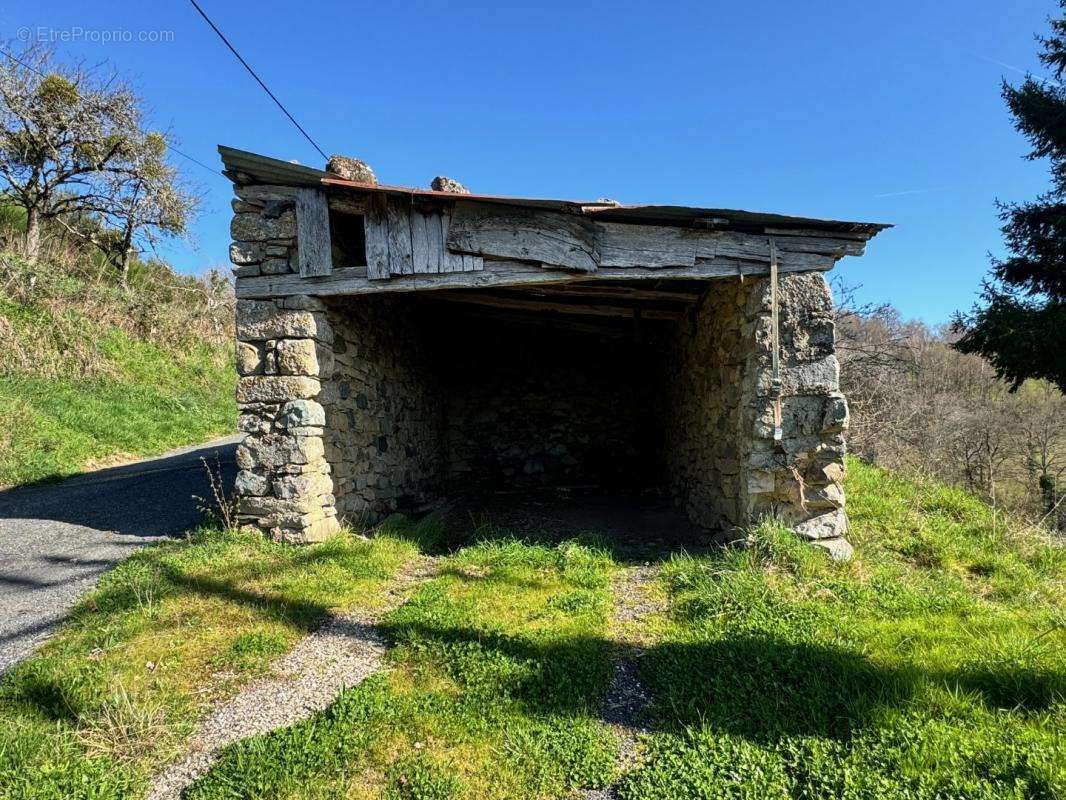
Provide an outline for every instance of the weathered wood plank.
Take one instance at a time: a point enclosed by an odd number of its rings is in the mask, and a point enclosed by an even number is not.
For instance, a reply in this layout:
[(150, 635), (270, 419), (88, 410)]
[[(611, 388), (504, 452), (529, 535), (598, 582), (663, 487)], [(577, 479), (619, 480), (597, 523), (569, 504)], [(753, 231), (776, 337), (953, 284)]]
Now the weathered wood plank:
[[(723, 258), (749, 260), (769, 263), (769, 237), (729, 231), (701, 232), (697, 253), (697, 262), (704, 260), (714, 260)], [(831, 269), (836, 260), (833, 256), (817, 253), (799, 252), (779, 248), (778, 259), (781, 266), (787, 265), (795, 269)]]
[[(241, 298), (255, 298), (307, 294), (323, 296), (389, 292), (426, 291), (455, 288), (482, 288), (496, 286), (548, 285), (587, 281), (589, 277), (582, 273), (560, 270), (548, 270), (525, 262), (485, 260), (483, 271), (397, 277), (386, 281), (370, 277), (370, 268), (354, 267), (334, 269), (330, 276), (303, 278), (295, 274), (246, 277), (236, 279), (236, 295)], [(603, 268), (596, 273), (597, 279), (626, 281), (676, 279), (703, 280), (768, 275), (769, 263), (735, 259), (718, 258), (710, 261), (699, 262), (693, 267), (631, 268)], [(807, 271), (812, 268), (782, 262), (779, 266), (779, 273)], [(815, 268), (820, 271), (829, 269), (833, 261), (829, 259), (827, 265)]]
[(426, 215), (427, 248), (432, 255), (431, 260), (433, 271), (437, 273), (444, 272), (444, 264), (448, 253), (445, 247), (442, 229), (442, 215), (440, 211), (435, 211)]
[[(589, 221), (572, 215), (498, 205), (463, 203), (459, 201), (445, 241), (448, 249), (465, 253), (478, 253), (499, 258), (514, 258), (541, 262), (545, 265), (590, 271), (608, 267), (689, 267), (700, 259), (711, 259), (719, 256), (768, 262), (768, 237), (731, 231), (711, 231), (673, 227)], [(862, 242), (826, 237), (789, 237), (780, 243), (780, 262), (821, 269), (826, 260), (861, 252)]]
[(451, 208), (445, 208), (441, 213), (440, 219), (443, 250), (441, 256), (440, 273), (464, 272), (463, 254), (451, 251), (448, 246), (449, 234), (451, 229), (453, 213)]
[[(439, 253), (436, 248), (440, 246), (440, 225), (436, 215), (412, 208), (410, 214), (413, 273), (418, 274), (435, 274), (439, 272)], [(431, 228), (436, 230), (436, 236), (431, 236)]]
[(366, 198), (360, 198), (356, 199), (344, 197), (336, 197), (330, 196), (328, 199), (330, 209), (349, 214), (361, 215), (365, 213), (366, 205)]
[(467, 254), (531, 260), (554, 266), (591, 273), (597, 269), (599, 258), (596, 227), (592, 221), (579, 216), (512, 206), (478, 203), (465, 203), (459, 200), (454, 209), (446, 241), (447, 249)]
[(411, 215), (411, 205), (402, 199), (389, 197), (386, 206), (386, 213), (388, 229), (388, 241), (390, 265), (390, 274), (395, 275), (407, 275), (414, 274), (412, 248)]
[(329, 223), (329, 209), (324, 191), (312, 188), (297, 188), (296, 193), (296, 212), (299, 274), (305, 277), (331, 274), (332, 266), (331, 245)]
[(600, 260), (600, 267), (632, 267), (691, 266), (695, 264), (700, 232), (695, 230), (672, 227), (638, 225), (619, 223), (598, 223)]
[(464, 254), (462, 257), (462, 272), (472, 272), (480, 270), (483, 268), (483, 257)]
[(836, 231), (829, 233), (823, 230), (808, 229), (767, 227), (762, 230), (768, 235), (787, 237), (803, 237), (813, 239), (826, 239), (826, 241), (838, 241), (845, 240), (859, 243), (863, 245), (875, 235), (873, 233), (865, 232), (856, 232)]
[(639, 301), (644, 300), (660, 300), (690, 303), (697, 299), (706, 287), (696, 284), (700, 288), (687, 291), (651, 288), (646, 289), (627, 286), (620, 286), (604, 281), (590, 284), (553, 284), (542, 287), (546, 295), (554, 296), (606, 300), (618, 299)]
[(366, 276), (369, 280), (381, 280), (391, 277), (388, 236), (388, 224), (386, 210), (386, 199), (384, 195), (376, 194), (368, 198), (364, 219), (366, 259), (367, 263)]
[[(712, 257), (716, 254), (734, 257), (768, 261), (768, 236), (728, 231), (709, 231), (661, 226), (647, 226), (616, 223), (599, 223), (601, 247), (601, 266), (681, 266), (694, 263), (696, 258)], [(788, 254), (803, 253), (839, 258), (848, 255), (862, 255), (866, 243), (859, 241), (825, 237), (791, 236), (777, 238), (780, 257), (789, 258)]]

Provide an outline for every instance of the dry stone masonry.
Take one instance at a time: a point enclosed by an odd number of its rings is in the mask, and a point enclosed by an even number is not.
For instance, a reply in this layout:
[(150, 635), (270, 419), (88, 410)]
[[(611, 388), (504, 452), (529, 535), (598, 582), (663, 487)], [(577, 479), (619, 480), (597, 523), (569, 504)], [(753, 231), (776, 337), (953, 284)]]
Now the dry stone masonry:
[(667, 496), (695, 522), (711, 531), (739, 531), (771, 515), (839, 558), (850, 555), (842, 485), (848, 410), (839, 388), (831, 296), (824, 275), (843, 255), (861, 255), (864, 244), (884, 226), (716, 210), (474, 197), (452, 179), (436, 178), (428, 191), (378, 185), (364, 163), (334, 156), (328, 173), (220, 147), (234, 190), (231, 257), (237, 281), (236, 351), (240, 444), (236, 485), (241, 520), (280, 540), (310, 543), (331, 535), (345, 522), (370, 523), (398, 509), (423, 508), (454, 494), (566, 487)]

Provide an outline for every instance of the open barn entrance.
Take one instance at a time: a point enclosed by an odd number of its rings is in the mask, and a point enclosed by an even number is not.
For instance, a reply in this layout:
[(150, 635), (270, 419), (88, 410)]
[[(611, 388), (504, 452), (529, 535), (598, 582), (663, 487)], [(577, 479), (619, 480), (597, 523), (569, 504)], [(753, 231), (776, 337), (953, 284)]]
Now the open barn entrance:
[(338, 513), (356, 519), (425, 506), (445, 497), (452, 501), (561, 491), (569, 497), (619, 498), (629, 503), (668, 503), (705, 528), (722, 528), (737, 513), (738, 481), (739, 344), (744, 283), (729, 281), (667, 281), (636, 286), (621, 282), (514, 289), (443, 291), (335, 298), (328, 303), (335, 364), (326, 404), (328, 448)]
[(629, 498), (658, 496), (702, 529), (732, 530), (772, 514), (804, 537), (846, 556), (843, 480), (847, 407), (839, 388), (831, 296), (823, 274), (845, 256), (861, 255), (867, 241), (886, 226), (730, 209), (477, 195), (441, 176), (427, 189), (378, 184), (370, 168), (356, 160), (334, 157), (327, 172), (221, 146), (227, 176), (234, 181), (231, 258), (235, 265), (238, 426), (247, 435), (237, 450), (238, 520), (283, 541), (316, 542), (340, 530), (340, 519), (373, 522), (392, 512), (473, 494), (590, 488)]

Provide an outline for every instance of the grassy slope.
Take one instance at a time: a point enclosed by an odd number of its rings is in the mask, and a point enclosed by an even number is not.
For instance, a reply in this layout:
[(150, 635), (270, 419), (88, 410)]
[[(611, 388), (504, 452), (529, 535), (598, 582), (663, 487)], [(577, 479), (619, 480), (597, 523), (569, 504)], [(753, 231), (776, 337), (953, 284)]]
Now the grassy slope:
[[(668, 609), (643, 626), (642, 676), (655, 695), (639, 766), (620, 778), (624, 798), (1066, 798), (1066, 551), (1032, 534), (1006, 533), (985, 506), (957, 490), (911, 482), (854, 462), (847, 480), (858, 559), (840, 566), (771, 525), (755, 531), (753, 548), (666, 561), (656, 590)], [(621, 570), (603, 549), (573, 542), (549, 546), (497, 537), (455, 551), (409, 603), (389, 615), (391, 669), (348, 691), (328, 710), (297, 726), (234, 745), (189, 794), (196, 798), (560, 798), (614, 781), (616, 741), (596, 715), (612, 673), (611, 581)], [(396, 532), (364, 545), (343, 537), (310, 551), (226, 537), (147, 550), (116, 572), (43, 653), (20, 668), (0, 689), (0, 798), (134, 796), (144, 777), (189, 729), (200, 701), (232, 687), (207, 677), (223, 667), (245, 679), (291, 643), (330, 602), (369, 602), (396, 565), (414, 551)], [(427, 547), (430, 531), (409, 528), (403, 534)]]
[(412, 545), (386, 536), (364, 543), (345, 537), (304, 549), (267, 543), (257, 537), (205, 532), (190, 542), (156, 545), (137, 553), (105, 577), (98, 588), (80, 603), (66, 627), (29, 661), (14, 669), (0, 684), (0, 798), (124, 798), (140, 796), (148, 774), (172, 755), (208, 703), (232, 693), (240, 685), (263, 672), (270, 660), (287, 650), (330, 610), (357, 604), (370, 608), (381, 602), (386, 581), (416, 552)]
[[(54, 279), (36, 281), (34, 292), (12, 297), (0, 292), (0, 328), (6, 352), (0, 359), (0, 414), (6, 422), (0, 431), (0, 486), (19, 484), (74, 473), (97, 461), (121, 455), (150, 455), (233, 431), (235, 422), (234, 377), (229, 348), (188, 334), (180, 337), (161, 330), (152, 316), (169, 313), (165, 303), (137, 309), (139, 326), (155, 333), (138, 335), (127, 317), (132, 311), (117, 301), (108, 304), (108, 288), (87, 287), (75, 278)], [(92, 304), (83, 299), (92, 293)]]
[(856, 462), (851, 465), (848, 488), (858, 561), (838, 567), (769, 526), (759, 531), (756, 548), (711, 557), (674, 559), (663, 572), (671, 613), (661, 621), (659, 643), (644, 661), (644, 674), (657, 699), (647, 761), (623, 782), (625, 798), (711, 797), (778, 798), (1066, 798), (1066, 634), (1066, 552), (1031, 535), (1012, 535), (995, 525), (989, 508), (958, 490), (909, 482)]

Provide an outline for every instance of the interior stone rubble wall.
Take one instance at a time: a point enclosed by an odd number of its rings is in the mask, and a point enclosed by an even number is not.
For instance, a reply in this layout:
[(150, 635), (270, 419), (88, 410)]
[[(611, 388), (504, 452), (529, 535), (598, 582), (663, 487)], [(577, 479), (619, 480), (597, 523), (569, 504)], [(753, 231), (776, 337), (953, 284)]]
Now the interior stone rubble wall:
[[(528, 488), (551, 486), (602, 486), (617, 490), (645, 487), (655, 471), (648, 430), (654, 423), (650, 410), (652, 393), (646, 349), (627, 338), (609, 338), (542, 326), (480, 321), (454, 326), (436, 358), (444, 373), (446, 480), (449, 490)], [(470, 347), (455, 347), (454, 341), (471, 342)]]
[(663, 422), (662, 448), (666, 487), (676, 505), (698, 524), (711, 529), (727, 529), (740, 524), (743, 518), (741, 495), (741, 467), (737, 441), (741, 426), (741, 378), (745, 367), (744, 310), (751, 282), (723, 280), (710, 283), (692, 319), (679, 323), (665, 347), (661, 367), (663, 391), (658, 395), (658, 412)]
[(335, 369), (329, 383), (330, 402), (326, 409), (326, 458), (331, 463), (340, 514), (352, 521), (374, 521), (396, 509), (421, 505), (437, 495), (443, 472), (443, 449), (442, 444), (444, 399), (440, 387), (440, 369), (432, 351), (431, 340), (419, 314), (416, 299), (410, 295), (342, 297), (329, 302), (327, 315), (334, 333)]

